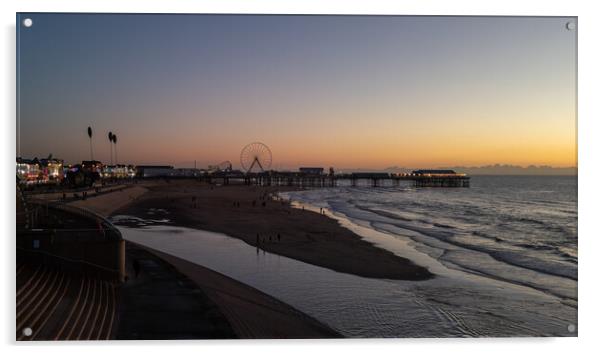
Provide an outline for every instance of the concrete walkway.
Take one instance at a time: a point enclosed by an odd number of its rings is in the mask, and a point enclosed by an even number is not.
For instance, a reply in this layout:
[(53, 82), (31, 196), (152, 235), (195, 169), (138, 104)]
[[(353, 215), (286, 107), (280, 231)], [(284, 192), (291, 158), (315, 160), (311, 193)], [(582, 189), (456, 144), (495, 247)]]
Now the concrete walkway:
[[(214, 303), (191, 281), (180, 273), (172, 266), (155, 255), (132, 244), (127, 242), (126, 251), (128, 281), (121, 287), (118, 308), (116, 339), (164, 340), (169, 339), (224, 339), (237, 337), (226, 319)], [(138, 263), (140, 268), (139, 274), (136, 278), (133, 266), (134, 262)]]

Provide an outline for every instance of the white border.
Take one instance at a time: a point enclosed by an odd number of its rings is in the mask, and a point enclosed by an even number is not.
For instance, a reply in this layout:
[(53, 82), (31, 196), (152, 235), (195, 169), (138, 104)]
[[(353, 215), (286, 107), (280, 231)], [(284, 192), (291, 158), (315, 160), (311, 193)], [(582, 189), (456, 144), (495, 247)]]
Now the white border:
[[(163, 353), (172, 345), (177, 345), (177, 351), (196, 352), (204, 350), (253, 353), (300, 353), (308, 351), (344, 350), (349, 353), (362, 353), (373, 348), (379, 352), (438, 353), (450, 351), (464, 353), (487, 353), (532, 352), (563, 353), (594, 350), (599, 329), (601, 288), (599, 284), (600, 254), (602, 233), (595, 222), (601, 207), (600, 178), (602, 178), (600, 132), (600, 65), (602, 61), (599, 48), (601, 34), (602, 12), (595, 10), (594, 1), (528, 1), (523, 0), (491, 1), (450, 1), (414, 0), (410, 1), (354, 0), (305, 0), (295, 1), (273, 0), (223, 0), (217, 1), (195, 0), (106, 0), (102, 1), (72, 0), (5, 0), (0, 3), (3, 35), (2, 68), (4, 80), (1, 97), (5, 112), (0, 129), (3, 133), (1, 175), (2, 197), (1, 224), (4, 228), (2, 266), (4, 285), (0, 294), (3, 315), (0, 324), (3, 348), (11, 352), (79, 353), (83, 350), (89, 353), (99, 353), (115, 349), (131, 350), (141, 348), (146, 354)], [(14, 343), (14, 202), (15, 112), (15, 14), (21, 12), (136, 12), (175, 13), (271, 13), (342, 14), (469, 15), (534, 15), (579, 16), (579, 237), (579, 338), (545, 339), (452, 339), (441, 340), (429, 339), (282, 341), (244, 341), (136, 342), (88, 343), (61, 343), (25, 345)]]

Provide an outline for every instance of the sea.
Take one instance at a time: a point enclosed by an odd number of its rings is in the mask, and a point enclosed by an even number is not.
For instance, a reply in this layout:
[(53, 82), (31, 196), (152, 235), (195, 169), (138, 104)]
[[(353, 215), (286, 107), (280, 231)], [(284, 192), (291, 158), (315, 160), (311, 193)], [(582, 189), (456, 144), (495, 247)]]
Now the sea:
[(113, 217), (125, 238), (166, 252), (217, 271), (254, 287), (291, 305), (350, 337), (465, 337), (576, 336), (578, 332), (577, 317), (578, 242), (577, 233), (577, 176), (472, 176), (470, 188), (416, 188), (410, 185), (394, 187), (354, 187), (348, 186), (281, 192), (277, 197), (289, 200), (294, 207), (325, 213), (366, 240), (429, 269), (436, 277), (423, 281), (407, 281), (367, 278), (341, 273), (262, 251), (227, 235), (170, 225), (167, 214), (162, 222), (140, 220), (143, 228), (130, 228), (121, 222), (132, 217), (122, 215)]
[[(331, 210), (334, 214), (348, 219), (357, 224), (380, 231), (394, 237), (411, 238), (416, 248), (450, 267), (473, 273), (531, 286), (569, 300), (576, 300), (576, 284), (578, 272), (577, 243), (577, 176), (472, 176), (470, 188), (415, 188), (411, 186), (375, 188), (371, 187), (358, 188), (316, 189), (306, 191), (285, 193), (285, 197), (297, 202)], [(556, 282), (561, 277), (566, 288), (560, 288)]]

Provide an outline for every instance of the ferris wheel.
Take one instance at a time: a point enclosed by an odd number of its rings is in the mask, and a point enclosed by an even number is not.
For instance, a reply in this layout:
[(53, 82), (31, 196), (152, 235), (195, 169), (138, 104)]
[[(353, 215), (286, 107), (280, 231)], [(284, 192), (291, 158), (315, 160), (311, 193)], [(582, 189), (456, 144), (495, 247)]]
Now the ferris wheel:
[(258, 170), (262, 172), (267, 170), (271, 167), (272, 161), (272, 155), (271, 151), (268, 146), (260, 142), (254, 142), (245, 146), (242, 150), (240, 156), (240, 160), (242, 168), (248, 173), (253, 172), (254, 169)]

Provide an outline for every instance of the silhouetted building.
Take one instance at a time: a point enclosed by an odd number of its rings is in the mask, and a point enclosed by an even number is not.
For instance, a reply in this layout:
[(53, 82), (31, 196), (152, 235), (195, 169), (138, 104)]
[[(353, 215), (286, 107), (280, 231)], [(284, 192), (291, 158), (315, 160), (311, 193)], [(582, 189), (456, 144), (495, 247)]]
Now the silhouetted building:
[(169, 177), (173, 176), (175, 171), (173, 166), (163, 165), (140, 165), (136, 167), (136, 177), (144, 178), (161, 177)]
[(315, 175), (319, 175), (323, 174), (324, 170), (324, 168), (318, 167), (300, 167), (299, 170), (300, 173)]
[(201, 175), (201, 171), (199, 169), (193, 168), (177, 168), (179, 169), (174, 169), (173, 172), (172, 176), (175, 177), (185, 177), (189, 178), (194, 177), (198, 177)]
[(412, 171), (412, 175), (421, 176), (460, 176), (465, 174), (459, 174), (453, 170), (427, 169), (422, 169), (420, 170), (416, 170)]
[(95, 173), (102, 174), (103, 169), (103, 165), (101, 161), (93, 160), (86, 160), (82, 161), (81, 166), (84, 171), (87, 171)]

